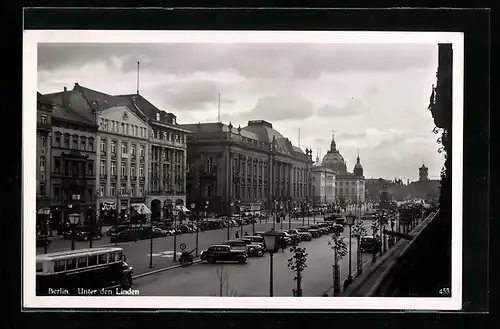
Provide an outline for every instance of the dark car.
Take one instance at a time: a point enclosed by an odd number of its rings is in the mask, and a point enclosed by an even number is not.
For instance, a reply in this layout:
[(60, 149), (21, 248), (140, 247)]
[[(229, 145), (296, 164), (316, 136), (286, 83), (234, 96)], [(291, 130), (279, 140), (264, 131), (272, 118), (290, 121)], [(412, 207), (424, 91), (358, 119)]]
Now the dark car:
[(125, 230), (129, 228), (129, 225), (120, 225), (116, 226), (117, 225), (113, 226), (105, 233), (109, 236), (110, 236), (115, 233), (117, 233), (121, 231)]
[(235, 261), (241, 264), (247, 263), (247, 255), (245, 251), (232, 249), (229, 245), (212, 245), (206, 250), (201, 252), (200, 255), (201, 260), (213, 264), (221, 261), (225, 262), (230, 261)]
[[(248, 256), (256, 256), (261, 257), (265, 254), (265, 249), (264, 245), (260, 244), (261, 243), (254, 242), (246, 237), (242, 237), (234, 241), (240, 241), (244, 243), (246, 247), (247, 248), (234, 248), (235, 249), (239, 249), (244, 250), (247, 252)], [(233, 248), (230, 244), (226, 242), (223, 244), (227, 244), (229, 245)]]
[(257, 236), (258, 235), (254, 236), (244, 236), (243, 238), (250, 240), (253, 244), (259, 244), (263, 247), (265, 247), (265, 242), (263, 237), (261, 236)]
[(301, 230), (297, 229), (293, 229), (288, 231), (291, 232), (293, 235), (294, 233), (298, 234), (302, 242), (303, 241), (311, 241), (312, 239), (312, 234), (306, 230), (305, 229)]
[(91, 229), (89, 228), (81, 228), (78, 230), (76, 230), (76, 239), (86, 241), (92, 238), (92, 240), (100, 240), (102, 237), (102, 231), (100, 227), (94, 230), (93, 234), (91, 234)]
[(124, 230), (110, 236), (110, 242), (114, 243), (117, 242), (129, 242), (144, 239), (147, 234), (147, 231), (142, 229), (143, 228), (129, 228), (131, 229)]
[(378, 244), (378, 240), (375, 237), (371, 236), (364, 236), (366, 237), (362, 237), (360, 243), (360, 251), (363, 252), (372, 252), (377, 249)]
[(336, 216), (335, 220), (336, 224), (341, 224), (339, 225), (345, 226), (347, 223), (347, 221), (345, 217), (343, 216)]
[(296, 230), (287, 230), (286, 233), (288, 233), (291, 238), (293, 244), (296, 244), (300, 242), (301, 240), (301, 238), (299, 234)]

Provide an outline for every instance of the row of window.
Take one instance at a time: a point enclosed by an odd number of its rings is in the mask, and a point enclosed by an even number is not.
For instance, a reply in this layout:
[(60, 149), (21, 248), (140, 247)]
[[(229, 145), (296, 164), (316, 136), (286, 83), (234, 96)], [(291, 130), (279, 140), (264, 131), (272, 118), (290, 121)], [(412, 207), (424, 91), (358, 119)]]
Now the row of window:
[[(92, 137), (81, 136), (75, 135), (71, 135), (67, 133), (63, 135), (59, 132), (56, 132), (54, 138), (53, 143), (53, 147), (58, 148), (63, 148), (82, 151), (86, 151), (93, 152), (94, 148), (95, 139)], [(46, 144), (46, 142), (44, 139), (43, 143)]]
[[(60, 260), (54, 261), (54, 272), (59, 272), (99, 265), (116, 262), (122, 260), (122, 252), (112, 252), (108, 253), (99, 255), (93, 255), (76, 258), (71, 258)], [(43, 270), (37, 263), (37, 273)]]
[(141, 127), (118, 121), (101, 118), (100, 125), (100, 130), (112, 132), (119, 133), (136, 137), (144, 138), (148, 138), (147, 128)]
[[(133, 177), (139, 176), (140, 178), (145, 177), (145, 169), (144, 164), (139, 164), (137, 172), (136, 169), (136, 164), (131, 163), (127, 171), (127, 166), (125, 162), (121, 162), (120, 167), (120, 172), (121, 176), (127, 176), (127, 172)], [(100, 176), (108, 175), (107, 166), (107, 160), (100, 160)], [(117, 174), (117, 161), (110, 161), (110, 169), (109, 174), (113, 176)]]
[(151, 137), (158, 139), (161, 139), (166, 141), (170, 141), (180, 143), (186, 143), (186, 135), (184, 134), (174, 133), (170, 133), (167, 131), (161, 131), (153, 128)]
[(99, 190), (100, 196), (106, 196), (106, 193), (109, 196), (113, 197), (117, 195), (116, 193), (119, 192), (120, 195), (133, 195), (144, 196), (145, 189), (143, 184), (138, 184), (139, 188), (137, 191), (137, 185), (135, 184), (131, 184), (128, 190), (125, 183), (121, 183), (119, 186), (119, 190), (117, 190), (117, 184), (112, 182), (109, 186), (109, 193), (107, 193), (106, 192), (104, 183), (99, 186)]
[[(73, 189), (73, 190), (62, 189), (60, 185), (54, 185), (53, 190), (54, 191), (53, 196), (54, 201), (62, 201), (62, 203), (67, 203), (71, 201), (85, 200), (86, 201), (94, 201), (94, 196), (95, 190), (91, 189), (82, 188), (78, 190)], [(45, 185), (40, 184), (40, 189), (45, 188)]]
[[(86, 162), (66, 160), (62, 161), (60, 157), (53, 157), (53, 172), (56, 174), (61, 174), (67, 176), (71, 176), (82, 177), (88, 175), (94, 175), (94, 161), (88, 159)], [(45, 156), (40, 156), (40, 171), (44, 173), (45, 169), (46, 161)]]
[(159, 147), (152, 147), (152, 153), (151, 155), (152, 161), (157, 161), (159, 160), (165, 162), (172, 162), (176, 164), (183, 164), (184, 160), (184, 151), (182, 151), (171, 149), (167, 149)]
[[(116, 155), (117, 151), (117, 141), (115, 140), (111, 140), (110, 145), (110, 153)], [(100, 144), (100, 150), (104, 155), (107, 151), (107, 140), (105, 139), (101, 139)], [(128, 146), (126, 142), (121, 142), (121, 154), (122, 156), (126, 154), (128, 154)], [(136, 155), (137, 149), (137, 145), (135, 144), (131, 144), (131, 148), (130, 153), (134, 158)], [(140, 144), (139, 149), (139, 156), (144, 158), (145, 154), (145, 146)]]

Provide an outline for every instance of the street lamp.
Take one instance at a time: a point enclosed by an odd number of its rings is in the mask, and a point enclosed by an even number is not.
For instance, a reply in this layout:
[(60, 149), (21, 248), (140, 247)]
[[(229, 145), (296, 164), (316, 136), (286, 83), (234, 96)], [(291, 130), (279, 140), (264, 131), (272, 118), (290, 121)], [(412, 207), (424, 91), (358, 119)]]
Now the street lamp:
[(273, 253), (274, 255), (277, 239), (279, 235), (274, 229), (271, 229), (271, 230), (264, 233), (264, 240), (266, 249), (269, 253), (270, 257), (270, 289), (269, 296), (273, 298)]
[[(199, 216), (196, 216), (196, 248), (195, 255), (198, 256), (199, 244)], [(195, 207), (195, 203), (191, 203), (191, 208), (194, 215), (195, 213), (194, 211)]]
[(69, 219), (69, 221), (71, 225), (72, 236), (71, 245), (71, 250), (75, 250), (75, 245), (76, 233), (75, 228), (76, 230), (76, 226), (79, 222), (79, 214), (75, 213), (68, 215)]
[[(230, 238), (230, 228), (229, 221), (227, 223), (227, 239), (229, 242)], [(231, 202), (230, 205), (231, 208), (234, 207), (234, 202)], [(229, 220), (231, 220), (232, 220), (231, 211), (229, 213), (230, 215)]]
[(347, 283), (349, 284), (352, 283), (353, 279), (352, 278), (351, 259), (351, 246), (352, 230), (352, 226), (354, 223), (355, 218), (356, 220), (356, 216), (351, 213), (346, 216), (347, 225), (349, 226), (349, 274), (347, 279)]

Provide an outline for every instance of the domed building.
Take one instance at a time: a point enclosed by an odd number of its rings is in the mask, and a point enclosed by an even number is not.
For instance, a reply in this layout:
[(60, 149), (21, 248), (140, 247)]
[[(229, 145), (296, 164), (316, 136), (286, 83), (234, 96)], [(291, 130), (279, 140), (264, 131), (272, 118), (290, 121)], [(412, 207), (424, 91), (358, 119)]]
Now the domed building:
[(332, 170), (335, 175), (335, 198), (336, 202), (346, 201), (348, 203), (365, 202), (365, 181), (363, 173), (363, 168), (360, 162), (359, 152), (352, 173), (347, 171), (347, 164), (339, 150), (337, 149), (334, 135), (332, 135), (332, 140), (330, 145), (330, 149), (323, 158), (322, 163), (323, 167)]

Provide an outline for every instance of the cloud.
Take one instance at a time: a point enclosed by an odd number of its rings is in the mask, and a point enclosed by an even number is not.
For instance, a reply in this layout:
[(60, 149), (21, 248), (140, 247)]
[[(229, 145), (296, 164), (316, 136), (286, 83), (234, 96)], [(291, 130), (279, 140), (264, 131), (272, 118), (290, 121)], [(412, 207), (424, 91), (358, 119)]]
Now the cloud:
[(183, 110), (198, 110), (203, 109), (208, 106), (216, 108), (218, 100), (218, 93), (219, 89), (214, 81), (202, 80), (196, 80), (183, 83), (175, 83), (169, 84), (160, 88), (163, 92), (165, 101), (172, 109)]
[(436, 54), (438, 48), (434, 45), (412, 44), (270, 44), (249, 43), (233, 44), (208, 43), (204, 44), (169, 43), (157, 44), (129, 44), (117, 43), (113, 44), (91, 43), (41, 43), (39, 47), (38, 60), (41, 69), (49, 70), (94, 61), (105, 62), (113, 65), (113, 58), (121, 58), (120, 67), (124, 72), (135, 72), (137, 68), (137, 61), (141, 61), (141, 70), (157, 71), (161, 70), (172, 74), (185, 75), (200, 71), (214, 72), (219, 71), (235, 71), (246, 77), (255, 77), (315, 79), (328, 72), (335, 73), (358, 71), (395, 71), (403, 69), (428, 67), (434, 64), (431, 54)]
[(366, 131), (361, 131), (363, 132), (345, 132), (338, 134), (337, 138), (344, 140), (349, 140), (347, 139), (354, 140), (358, 140), (367, 137), (367, 135)]
[(342, 117), (358, 115), (363, 113), (364, 111), (363, 103), (360, 99), (352, 97), (346, 105), (340, 106), (329, 104), (323, 106), (317, 109), (316, 113), (320, 116), (329, 117)]

